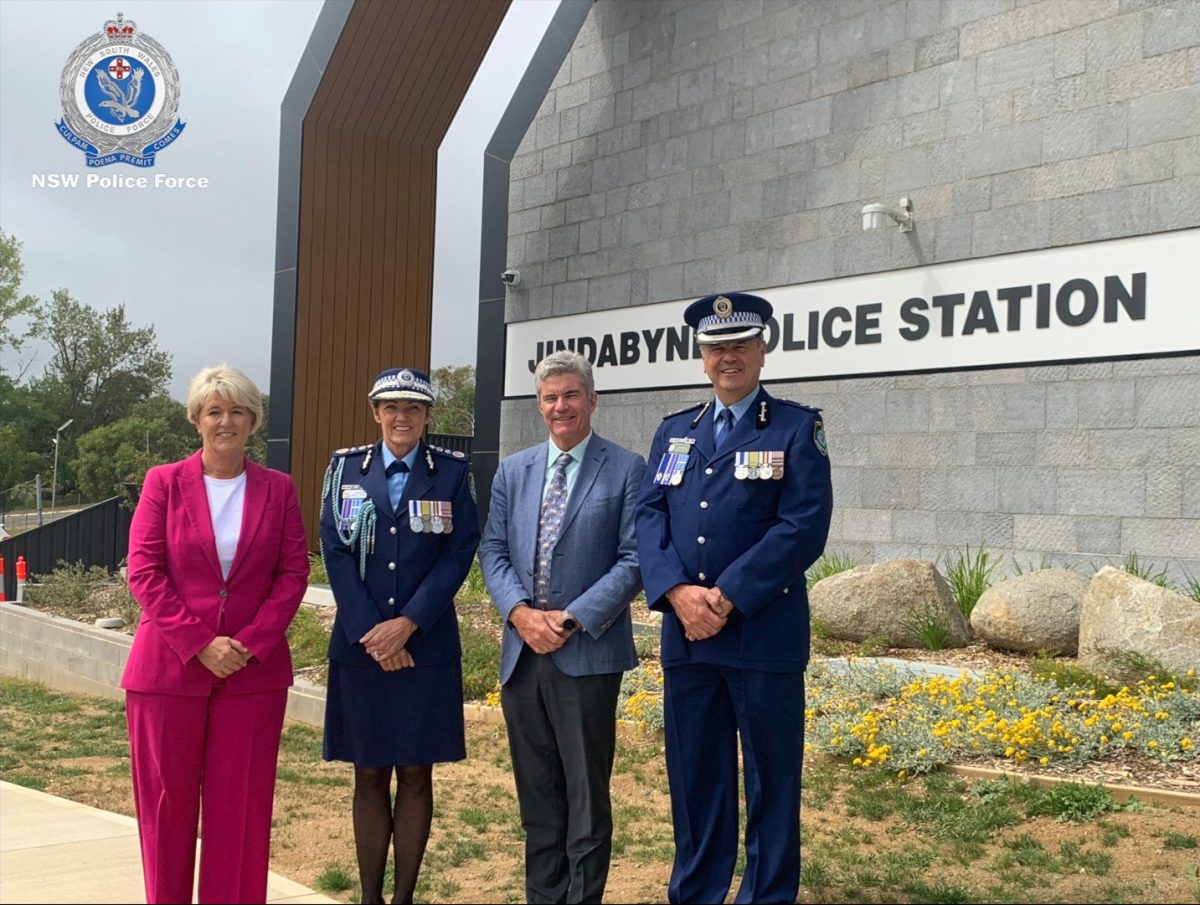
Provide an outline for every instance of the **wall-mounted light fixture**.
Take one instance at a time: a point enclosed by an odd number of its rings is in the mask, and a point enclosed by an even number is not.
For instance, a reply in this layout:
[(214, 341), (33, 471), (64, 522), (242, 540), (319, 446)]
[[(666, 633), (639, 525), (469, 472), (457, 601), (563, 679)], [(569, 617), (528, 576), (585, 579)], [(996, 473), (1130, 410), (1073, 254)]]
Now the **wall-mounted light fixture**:
[(889, 225), (889, 220), (897, 224), (901, 232), (910, 232), (913, 228), (912, 204), (908, 196), (900, 199), (898, 209), (881, 203), (867, 204), (861, 209), (863, 230), (881, 229)]

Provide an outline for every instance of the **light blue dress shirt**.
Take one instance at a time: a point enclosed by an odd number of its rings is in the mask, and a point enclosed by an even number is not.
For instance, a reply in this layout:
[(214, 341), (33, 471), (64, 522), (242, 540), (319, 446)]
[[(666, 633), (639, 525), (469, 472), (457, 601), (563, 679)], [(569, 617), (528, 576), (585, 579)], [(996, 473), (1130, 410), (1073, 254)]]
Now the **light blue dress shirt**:
[(559, 449), (552, 438), (548, 438), (548, 454), (543, 486), (543, 501), (548, 490), (556, 468), (557, 459), (563, 452), (567, 452), (571, 457), (571, 462), (566, 465), (566, 490), (564, 502), (568, 501), (580, 471), (581, 465), (592, 436), (590, 431), (585, 438), (572, 449), (568, 451)]
[[(718, 398), (714, 397), (713, 422), (715, 427), (717, 423), (716, 419), (720, 412), (729, 409), (733, 417), (733, 421), (728, 429), (732, 430), (747, 413), (760, 389), (760, 385), (755, 385), (754, 389), (747, 395), (730, 406), (724, 405)], [(715, 437), (719, 441), (721, 437)]]
[[(418, 442), (402, 460), (408, 467), (408, 471), (397, 472), (387, 478), (389, 498), (393, 511), (397, 508), (402, 497), (409, 475), (415, 464), (420, 445)], [(382, 443), (382, 456), (385, 469), (398, 459), (391, 451), (386, 443)]]

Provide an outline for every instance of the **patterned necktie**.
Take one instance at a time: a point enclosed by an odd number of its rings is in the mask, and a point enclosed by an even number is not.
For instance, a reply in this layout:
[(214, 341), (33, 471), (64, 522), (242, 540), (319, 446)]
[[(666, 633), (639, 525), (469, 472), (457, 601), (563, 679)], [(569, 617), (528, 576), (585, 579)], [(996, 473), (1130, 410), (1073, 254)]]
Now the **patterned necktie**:
[(714, 430), (714, 450), (719, 451), (727, 440), (731, 432), (733, 424), (733, 415), (730, 409), (722, 409), (717, 415)]
[(539, 522), (537, 555), (535, 569), (534, 591), (535, 605), (540, 609), (548, 609), (549, 602), (550, 563), (567, 503), (566, 482), (566, 468), (573, 458), (567, 453), (562, 453), (555, 462), (556, 468), (543, 502)]

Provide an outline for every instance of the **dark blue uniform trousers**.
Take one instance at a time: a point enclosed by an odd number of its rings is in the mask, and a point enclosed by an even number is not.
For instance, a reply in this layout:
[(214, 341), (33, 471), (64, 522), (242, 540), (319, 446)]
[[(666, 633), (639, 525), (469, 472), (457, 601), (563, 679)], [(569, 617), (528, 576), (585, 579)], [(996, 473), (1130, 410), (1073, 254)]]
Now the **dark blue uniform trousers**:
[(744, 760), (747, 818), (745, 833), (746, 867), (735, 903), (793, 903), (798, 893), (800, 870), (800, 840), (799, 819), (804, 722), (804, 673), (776, 673), (705, 664), (689, 664), (664, 669), (666, 760), (671, 793), (676, 852), (668, 893), (670, 903), (718, 903), (724, 901), (734, 873), (738, 846), (738, 737), (740, 733)]

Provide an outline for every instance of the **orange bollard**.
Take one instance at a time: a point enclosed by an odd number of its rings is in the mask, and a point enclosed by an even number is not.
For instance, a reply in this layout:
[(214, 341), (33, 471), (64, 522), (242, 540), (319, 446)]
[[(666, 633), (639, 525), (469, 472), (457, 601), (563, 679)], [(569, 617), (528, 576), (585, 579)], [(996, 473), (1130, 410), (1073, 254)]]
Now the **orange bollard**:
[(16, 564), (16, 573), (17, 585), (15, 602), (22, 603), (27, 576), (27, 565), (23, 556), (18, 556)]
[(6, 602), (6, 597), (4, 587), (5, 563), (4, 557), (0, 554), (0, 602)]

